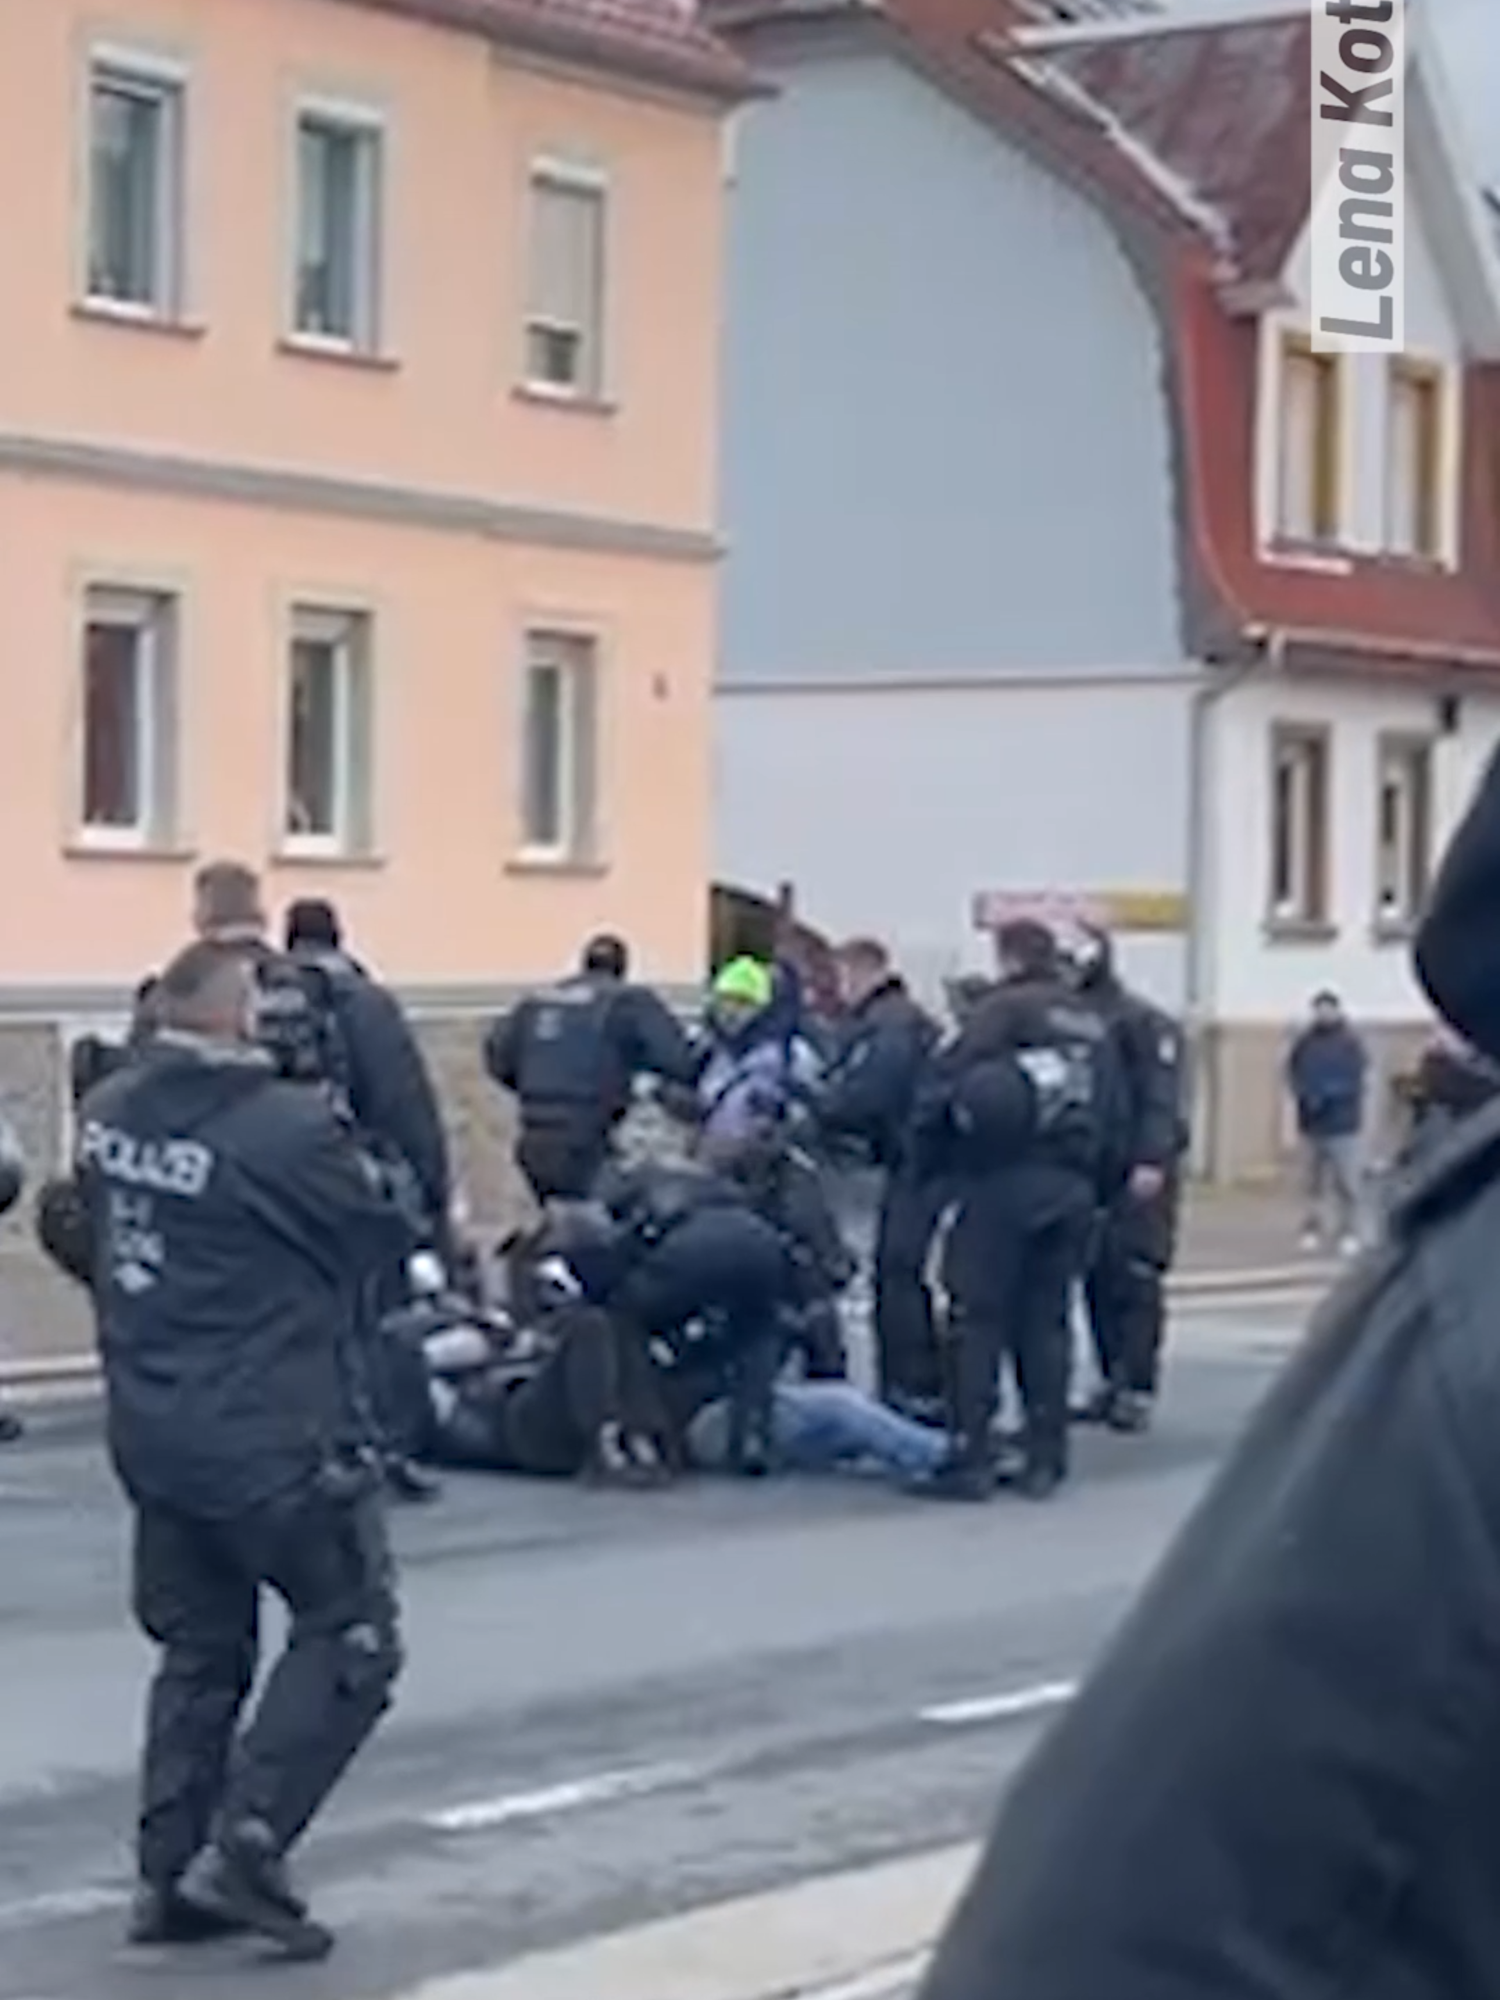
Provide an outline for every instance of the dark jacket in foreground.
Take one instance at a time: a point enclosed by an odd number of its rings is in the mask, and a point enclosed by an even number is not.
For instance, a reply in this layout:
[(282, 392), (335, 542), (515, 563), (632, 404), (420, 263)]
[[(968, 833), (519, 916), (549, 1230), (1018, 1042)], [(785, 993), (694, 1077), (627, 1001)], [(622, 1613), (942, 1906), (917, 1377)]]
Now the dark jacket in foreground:
[(1493, 1302), (1500, 1221), (1500, 1105), (1458, 1129), (1396, 1201), (1390, 1243), (1370, 1255), (1335, 1293), (1103, 1662), (1016, 1784), (924, 1992), (924, 2000), (1490, 2000), (1500, 1991), (1500, 1459), (1500, 1325)]
[(923, 1066), (938, 1038), (936, 1026), (915, 1001), (899, 978), (890, 978), (852, 1011), (817, 1105), (819, 1121), (829, 1134), (857, 1141), (875, 1165), (890, 1167), (901, 1158)]
[(1416, 944), (1414, 966), (1439, 1015), (1459, 1034), (1491, 1060), (1500, 1062), (1500, 754), (1497, 750), (1443, 857)]
[(76, 1162), (93, 1241), (94, 1292), (106, 1384), (111, 1448), (122, 1480), (132, 1495), (204, 1516), (229, 1517), (270, 1501), (306, 1482), (331, 1452), (361, 1438), (351, 1355), (359, 1275), (401, 1238), (392, 1210), (374, 1194), (368, 1166), (321, 1094), (277, 1079), (263, 1056), (160, 1038), (88, 1096), (79, 1114)]

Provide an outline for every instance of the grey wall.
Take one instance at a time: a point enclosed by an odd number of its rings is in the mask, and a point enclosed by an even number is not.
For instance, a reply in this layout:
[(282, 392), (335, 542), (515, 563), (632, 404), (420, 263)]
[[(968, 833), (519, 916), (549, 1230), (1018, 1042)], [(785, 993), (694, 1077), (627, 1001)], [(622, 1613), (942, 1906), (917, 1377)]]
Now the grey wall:
[(1090, 207), (913, 74), (881, 54), (846, 52), (770, 68), (782, 94), (742, 112), (733, 150), (722, 516), (729, 542), (720, 671), (726, 680), (971, 675), (1062, 666), (1159, 667), (1179, 659), (1167, 429), (1154, 320), (1111, 236)]

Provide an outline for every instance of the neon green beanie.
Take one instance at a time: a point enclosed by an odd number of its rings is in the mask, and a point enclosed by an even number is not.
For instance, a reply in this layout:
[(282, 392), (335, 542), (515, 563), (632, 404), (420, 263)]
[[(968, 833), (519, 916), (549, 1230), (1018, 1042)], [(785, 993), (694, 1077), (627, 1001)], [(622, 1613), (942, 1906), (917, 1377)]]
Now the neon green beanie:
[(774, 991), (771, 971), (764, 963), (752, 957), (742, 956), (729, 961), (717, 974), (712, 987), (713, 997), (739, 1002), (758, 1009), (770, 1005)]

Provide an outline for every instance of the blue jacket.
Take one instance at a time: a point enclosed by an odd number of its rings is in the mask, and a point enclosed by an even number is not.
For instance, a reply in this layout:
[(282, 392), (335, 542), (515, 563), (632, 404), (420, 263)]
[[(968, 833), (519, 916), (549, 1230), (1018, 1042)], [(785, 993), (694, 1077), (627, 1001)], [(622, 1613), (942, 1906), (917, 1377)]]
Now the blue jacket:
[(1305, 1028), (1293, 1045), (1287, 1064), (1288, 1082), (1294, 1099), (1301, 1133), (1308, 1138), (1342, 1138), (1356, 1136), (1362, 1125), (1367, 1056), (1359, 1036), (1345, 1022)]

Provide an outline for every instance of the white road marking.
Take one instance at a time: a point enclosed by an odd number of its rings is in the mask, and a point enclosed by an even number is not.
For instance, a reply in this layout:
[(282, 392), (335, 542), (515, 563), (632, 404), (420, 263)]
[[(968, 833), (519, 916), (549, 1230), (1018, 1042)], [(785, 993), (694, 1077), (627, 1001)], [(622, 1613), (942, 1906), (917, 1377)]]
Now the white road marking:
[(707, 1765), (664, 1764), (620, 1769), (532, 1791), (501, 1796), (425, 1815), (421, 1823), (430, 1830), (453, 1834), (486, 1831), (516, 1822), (549, 1817), (582, 1808), (696, 1784), (712, 1773)]
[(938, 1726), (959, 1727), (1020, 1718), (1067, 1705), (1077, 1693), (1079, 1684), (1075, 1681), (1058, 1681), (1038, 1684), (1016, 1690), (941, 1704), (920, 1711), (921, 1721)]
[(834, 1985), (783, 1996), (781, 2000), (897, 2000), (908, 1994), (927, 1969), (930, 1954), (924, 1952), (902, 1960), (889, 1962), (866, 1973)]
[(41, 1894), (18, 1902), (0, 1905), (0, 1930), (17, 1928), (38, 1923), (69, 1920), (117, 1910), (125, 1906), (130, 1898), (125, 1889), (96, 1886)]

